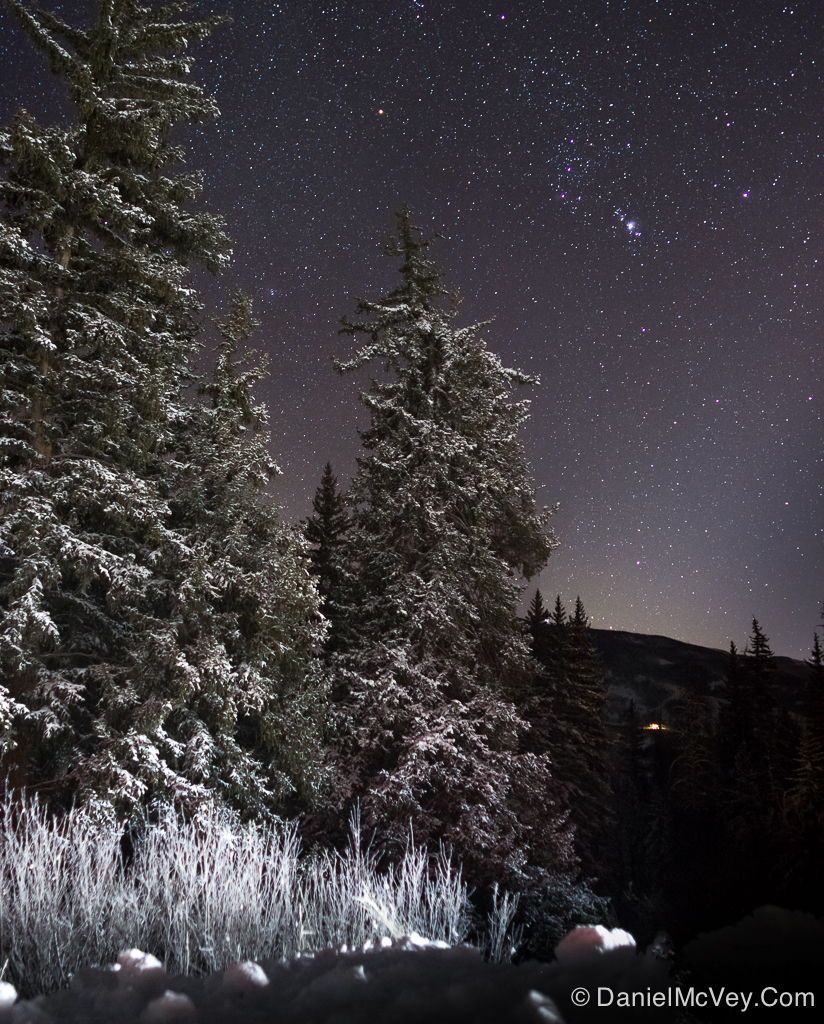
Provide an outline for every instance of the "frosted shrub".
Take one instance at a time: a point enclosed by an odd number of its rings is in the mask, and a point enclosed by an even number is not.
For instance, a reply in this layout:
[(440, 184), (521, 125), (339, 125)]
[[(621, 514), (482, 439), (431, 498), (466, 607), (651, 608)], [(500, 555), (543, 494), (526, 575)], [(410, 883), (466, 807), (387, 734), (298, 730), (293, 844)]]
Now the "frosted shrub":
[(470, 930), (468, 891), (459, 871), (444, 852), (434, 857), (410, 841), (404, 856), (388, 869), (379, 870), (375, 855), (363, 843), (357, 818), (353, 819), (349, 848), (343, 853), (327, 850), (302, 852), (293, 824), (241, 823), (222, 810), (210, 809), (185, 822), (169, 811), (134, 831), (131, 856), (123, 857), (120, 828), (77, 808), (56, 819), (35, 799), (6, 800), (0, 809), (0, 964), (6, 962), (4, 977), (26, 995), (63, 987), (81, 967), (113, 962), (120, 950), (133, 947), (153, 952), (172, 973), (190, 974), (216, 971), (234, 962), (280, 957), (332, 947), (354, 947), (413, 932), (453, 945), (465, 940)]

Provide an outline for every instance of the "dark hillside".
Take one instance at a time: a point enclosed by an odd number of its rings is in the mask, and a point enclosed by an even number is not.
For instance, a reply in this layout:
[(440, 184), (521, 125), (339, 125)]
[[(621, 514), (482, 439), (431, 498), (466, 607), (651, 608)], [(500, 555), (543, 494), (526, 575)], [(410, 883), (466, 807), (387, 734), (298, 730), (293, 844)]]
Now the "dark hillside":
[[(728, 655), (725, 651), (707, 648), (658, 635), (645, 635), (622, 631), (592, 629), (591, 635), (606, 668), (609, 688), (609, 706), (612, 713), (618, 712), (628, 699), (634, 700), (640, 712), (647, 715), (660, 712), (665, 719), (667, 707), (687, 689), (695, 689), (703, 695), (722, 695)], [(777, 657), (775, 683), (781, 703), (795, 707), (802, 698), (809, 669), (805, 662), (785, 657)]]

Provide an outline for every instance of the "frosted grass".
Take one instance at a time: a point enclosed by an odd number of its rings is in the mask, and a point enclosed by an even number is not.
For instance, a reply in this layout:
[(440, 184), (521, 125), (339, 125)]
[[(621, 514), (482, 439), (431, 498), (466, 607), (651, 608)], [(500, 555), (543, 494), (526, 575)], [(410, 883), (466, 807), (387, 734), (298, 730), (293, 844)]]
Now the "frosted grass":
[(361, 835), (357, 817), (352, 820), (349, 846), (343, 853), (329, 850), (303, 852), (293, 824), (240, 823), (222, 810), (208, 809), (187, 822), (169, 812), (133, 832), (129, 857), (124, 856), (121, 829), (75, 809), (56, 819), (35, 798), (7, 799), (0, 809), (0, 964), (3, 980), (12, 982), (22, 994), (44, 993), (64, 986), (81, 967), (112, 963), (120, 950), (134, 947), (154, 953), (172, 974), (201, 974), (220, 970), (234, 962), (295, 955), (330, 948), (354, 948), (413, 933), (454, 945), (467, 940), (471, 922), (468, 888), (446, 852), (433, 855), (410, 841), (403, 856), (392, 866), (383, 870)]

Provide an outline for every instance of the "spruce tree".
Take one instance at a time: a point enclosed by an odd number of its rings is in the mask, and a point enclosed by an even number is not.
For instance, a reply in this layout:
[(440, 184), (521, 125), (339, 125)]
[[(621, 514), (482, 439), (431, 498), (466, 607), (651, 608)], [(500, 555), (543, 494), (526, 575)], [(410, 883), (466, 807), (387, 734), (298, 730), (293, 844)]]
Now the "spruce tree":
[(824, 656), (818, 634), (815, 633), (809, 666), (810, 670), (797, 754), (790, 781), (788, 797), (788, 821), (791, 845), (790, 850), (790, 873), (798, 894), (810, 899), (815, 892), (817, 899), (814, 908), (820, 911), (824, 903), (824, 889), (820, 877), (820, 867), (824, 853)]
[(553, 626), (560, 628), (567, 624), (567, 615), (560, 594), (557, 594), (552, 613), (550, 614), (549, 619)]
[[(786, 761), (788, 748), (795, 745), (789, 717), (776, 709), (771, 681), (774, 671), (774, 661), (768, 638), (755, 618), (743, 657), (731, 647), (726, 698), (720, 721), (720, 741), (724, 802), (722, 817), (723, 831), (722, 858), (727, 871), (726, 885), (732, 901), (742, 908), (753, 900), (775, 899), (775, 868), (780, 856), (778, 848), (790, 766)], [(744, 846), (750, 852), (743, 863), (738, 852)]]
[(566, 678), (567, 665), (569, 653), (568, 644), (567, 616), (560, 595), (556, 595), (552, 611), (544, 613), (544, 621), (531, 630), (532, 652), (541, 669), (535, 681), (542, 699), (550, 700), (550, 691), (555, 695), (554, 700), (561, 700), (565, 691), (562, 681)]
[(568, 759), (564, 779), (570, 787), (572, 820), (576, 827), (577, 848), (585, 869), (591, 874), (603, 876), (609, 869), (609, 837), (612, 827), (612, 792), (608, 780), (608, 738), (606, 720), (607, 688), (605, 670), (591, 638), (589, 620), (580, 597), (576, 597), (575, 611), (568, 622), (567, 700), (568, 718), (571, 730), (580, 740), (574, 745), (566, 744)]
[(822, 700), (822, 694), (824, 690), (824, 652), (821, 645), (819, 634), (815, 631), (813, 645), (809, 662), (811, 671), (808, 686), (810, 707), (817, 707)]
[(298, 531), (284, 525), (268, 485), (281, 472), (271, 459), (267, 409), (255, 399), (253, 388), (268, 376), (266, 364), (244, 348), (257, 327), (249, 298), (239, 293), (233, 297), (229, 314), (218, 324), (221, 336), (214, 371), (199, 389), (205, 401), (193, 410), (185, 432), (186, 448), (173, 489), (173, 520), (198, 556), (184, 565), (175, 589), (179, 592), (186, 660), (198, 673), (200, 683), (186, 710), (188, 732), (198, 736), (188, 773), (248, 812), (284, 811), (316, 796), (324, 695), (312, 658), (323, 636), (318, 619), (318, 600), (304, 541)]
[(527, 627), (530, 633), (534, 636), (539, 627), (545, 623), (549, 617), (549, 613), (544, 603), (540, 589), (536, 589), (535, 593), (527, 610), (526, 619)]
[(561, 598), (557, 594), (553, 608), (542, 628), (533, 634), (533, 652), (540, 668), (533, 678), (524, 710), (532, 727), (526, 737), (526, 749), (536, 753), (548, 753), (554, 765), (554, 773), (575, 830), (575, 846), (585, 873), (603, 883), (616, 866), (609, 852), (612, 827), (612, 794), (608, 781), (609, 740), (606, 721), (606, 682), (604, 669), (591, 641), (588, 618), (581, 600), (577, 599), (574, 614), (568, 617)]
[(344, 585), (344, 541), (349, 525), (349, 517), (344, 496), (339, 489), (331, 464), (327, 463), (324, 468), (319, 486), (313, 499), (313, 515), (305, 521), (305, 535), (310, 547), (310, 558), (322, 603), (322, 611), (329, 624), (326, 646), (327, 651), (333, 651), (338, 648)]
[(552, 781), (546, 758), (519, 751), (525, 725), (506, 696), (520, 686), (531, 665), (526, 640), (515, 614), (523, 576), (532, 576), (544, 563), (554, 544), (545, 514), (537, 510), (518, 432), (528, 415), (525, 403), (513, 399), (513, 390), (530, 379), (506, 367), (484, 345), (479, 326), (461, 327), (423, 239), (404, 210), (398, 217), (398, 239), (391, 251), (402, 257), (401, 285), (383, 298), (359, 303), (357, 320), (344, 322), (343, 333), (364, 340), (353, 358), (339, 367), (346, 372), (377, 363), (388, 371), (361, 396), (370, 416), (351, 493), (354, 517), (347, 548), (353, 585), (347, 617), (348, 644), (337, 660), (337, 687), (343, 695), (340, 703), (343, 795), (360, 797), (365, 823), (377, 826), (385, 843), (405, 843), (411, 823), (416, 839), (448, 841), (475, 879), (522, 875), (529, 865), (564, 867), (569, 857), (567, 834), (552, 801)]
[(775, 810), (780, 797), (780, 791), (784, 781), (780, 763), (781, 755), (778, 742), (782, 735), (784, 723), (780, 721), (772, 689), (772, 683), (775, 673), (774, 656), (767, 637), (757, 619), (753, 619), (751, 632), (746, 649), (743, 668), (747, 699), (750, 708), (748, 717), (752, 725), (747, 741), (749, 752), (757, 777), (757, 786), (763, 801)]
[(219, 636), (210, 636), (211, 600), (222, 600), (206, 542), (193, 537), (176, 498), (188, 429), (192, 423), (189, 358), (197, 343), (198, 298), (188, 277), (193, 264), (220, 271), (228, 262), (229, 247), (220, 218), (196, 210), (201, 176), (179, 169), (184, 153), (170, 138), (175, 127), (215, 117), (216, 104), (191, 78), (190, 45), (207, 37), (218, 20), (186, 21), (184, 4), (152, 8), (127, 0), (98, 0), (96, 22), (83, 30), (12, 0), (21, 23), (68, 87), (74, 112), (68, 128), (42, 128), (24, 111), (0, 138), (2, 221), (0, 225), (0, 330), (2, 463), (0, 467), (0, 719), (7, 733), (5, 765), (13, 782), (32, 784), (56, 799), (81, 794), (127, 811), (155, 794), (188, 806), (213, 796), (218, 764), (225, 799), (257, 805), (261, 795), (241, 746), (264, 749), (265, 738), (244, 720), (259, 701), (256, 692), (220, 692), (222, 685), (245, 686)]
[(752, 621), (752, 629), (746, 650), (747, 664), (747, 670), (751, 678), (760, 684), (769, 678), (774, 668), (773, 655), (768, 638), (755, 617)]

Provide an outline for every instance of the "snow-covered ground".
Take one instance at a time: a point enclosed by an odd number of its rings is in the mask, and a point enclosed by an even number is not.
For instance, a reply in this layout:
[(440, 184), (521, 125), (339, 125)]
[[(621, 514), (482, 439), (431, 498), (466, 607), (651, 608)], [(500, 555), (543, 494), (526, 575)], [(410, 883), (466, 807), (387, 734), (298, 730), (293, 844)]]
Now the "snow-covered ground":
[(486, 963), (475, 949), (429, 942), (415, 935), (355, 952), (328, 952), (286, 961), (236, 964), (221, 972), (200, 978), (170, 976), (153, 956), (133, 950), (122, 953), (115, 965), (78, 972), (68, 989), (27, 1001), (13, 1002), (13, 989), (0, 990), (1, 1024), (230, 1024), (435, 1024), (441, 1022), (505, 1024), (611, 1019), (603, 1009), (570, 1010), (570, 994), (581, 985), (594, 992), (597, 985), (655, 989), (666, 983), (668, 965), (649, 954), (639, 954), (627, 933), (599, 928), (581, 928), (562, 942), (552, 964), (529, 963), (518, 966)]
[(753, 1001), (743, 1017), (740, 1005), (727, 1016), (664, 1005), (638, 1008), (599, 1005), (599, 991), (651, 994), (694, 990), (722, 997), (748, 992), (755, 1000), (766, 985), (776, 985), (774, 992), (811, 992), (816, 1002), (797, 1005), (793, 1019), (817, 1020), (824, 1001), (819, 984), (824, 966), (824, 922), (807, 914), (764, 906), (738, 924), (701, 936), (685, 948), (676, 971), (657, 944), (643, 953), (626, 932), (595, 926), (578, 927), (560, 942), (551, 963), (502, 964), (486, 962), (475, 948), (429, 941), (415, 935), (354, 950), (331, 951), (291, 958), (239, 963), (204, 976), (173, 976), (152, 955), (136, 950), (123, 951), (114, 965), (80, 970), (66, 988), (29, 1000), (18, 1000), (12, 985), (0, 981), (0, 1024), (453, 1024), (577, 1024), (648, 1019), (656, 1024), (727, 1020), (785, 1020), (780, 1008), (759, 1009)]

